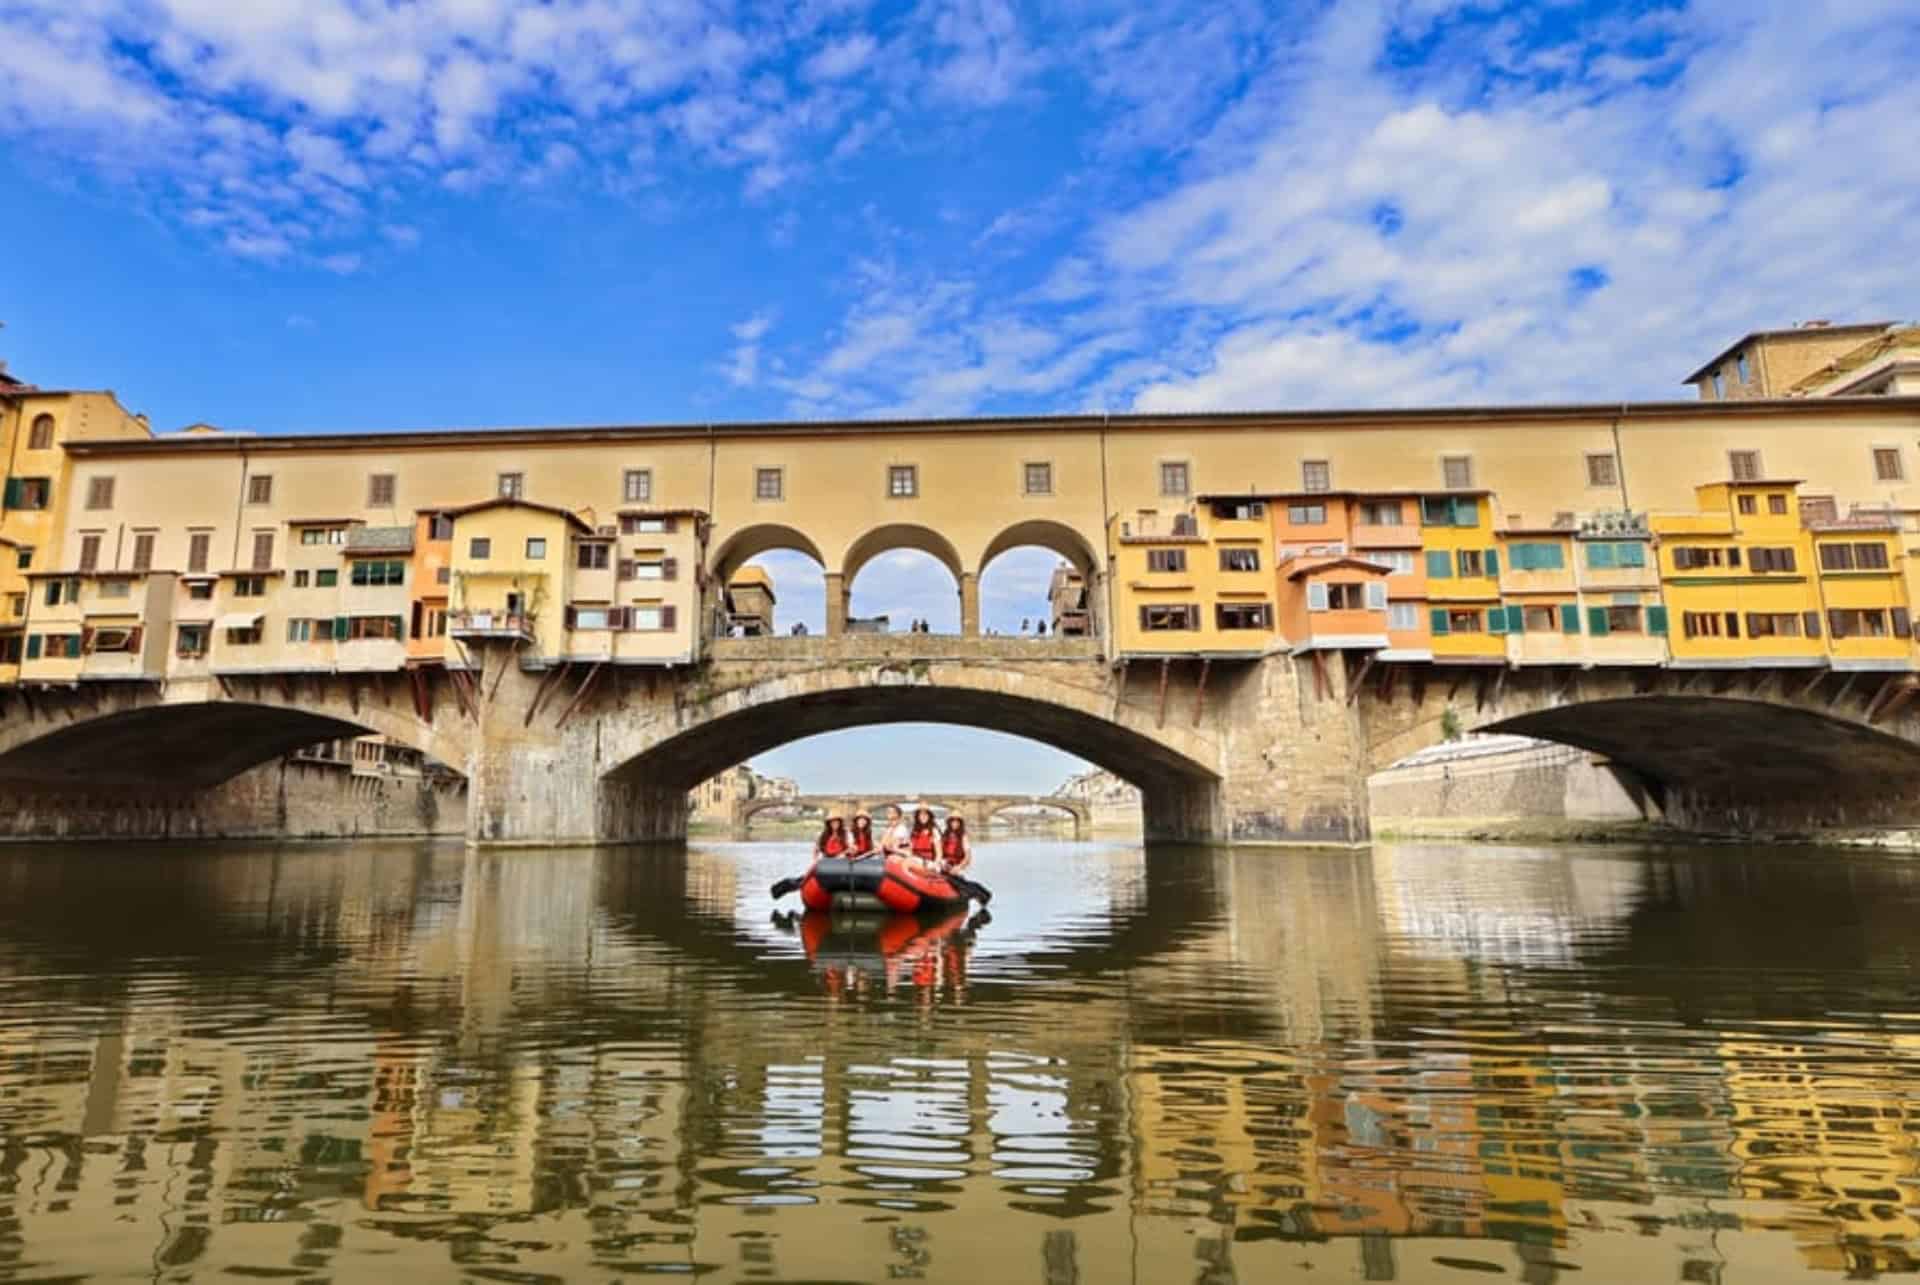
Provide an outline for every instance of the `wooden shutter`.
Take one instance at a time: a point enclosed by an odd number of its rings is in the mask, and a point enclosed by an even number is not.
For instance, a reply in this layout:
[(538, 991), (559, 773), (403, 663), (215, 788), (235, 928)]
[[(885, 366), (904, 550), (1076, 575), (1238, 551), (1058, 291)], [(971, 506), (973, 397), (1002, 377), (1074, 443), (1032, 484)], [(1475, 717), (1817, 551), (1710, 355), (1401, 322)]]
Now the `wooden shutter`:
[(1484, 556), (1484, 573), (1490, 577), (1497, 577), (1500, 572), (1500, 562), (1498, 549), (1486, 549)]
[(668, 557), (661, 560), (661, 579), (665, 581), (673, 581), (677, 579), (677, 570), (678, 562), (676, 558)]
[(1821, 619), (1820, 614), (1816, 609), (1803, 612), (1803, 626), (1806, 637), (1816, 639), (1821, 637)]
[(393, 474), (378, 473), (369, 475), (368, 505), (375, 508), (390, 507), (393, 503), (395, 491), (395, 478)]
[(154, 540), (153, 533), (140, 533), (135, 535), (135, 541), (132, 559), (132, 569), (138, 571), (147, 571), (151, 569)]
[(1893, 607), (1890, 612), (1892, 633), (1896, 638), (1909, 639), (1912, 634), (1911, 621), (1908, 609), (1903, 607)]
[(574, 606), (569, 605), (564, 608), (563, 615), (563, 626), (565, 630), (572, 631), (576, 629), (577, 611)]
[(1582, 632), (1578, 605), (1570, 604), (1560, 604), (1559, 611), (1561, 629), (1564, 634), (1571, 635), (1577, 635)]
[(1448, 611), (1443, 608), (1432, 608), (1430, 612), (1431, 631), (1434, 635), (1441, 636), (1448, 634), (1450, 630)]
[(1486, 616), (1487, 632), (1494, 634), (1505, 634), (1507, 630), (1508, 618), (1504, 607), (1500, 605), (1495, 605), (1487, 611)]
[(1663, 606), (1651, 606), (1646, 609), (1646, 630), (1651, 635), (1666, 635), (1669, 629), (1667, 608)]
[(255, 570), (271, 570), (273, 553), (273, 534), (269, 532), (256, 532), (254, 536), (251, 567)]
[(101, 538), (97, 535), (87, 535), (82, 538), (79, 556), (79, 571), (90, 572), (97, 569)]
[(207, 569), (210, 541), (210, 534), (202, 532), (191, 534), (187, 569), (191, 572), (203, 572)]
[(1742, 565), (1742, 556), (1740, 548), (1736, 547), (1730, 547), (1726, 550), (1727, 566), (1737, 568)]
[(1451, 578), (1453, 574), (1453, 562), (1450, 553), (1436, 550), (1427, 552), (1427, 574), (1430, 579)]
[(677, 517), (669, 515), (662, 518), (662, 523), (661, 530), (665, 533), (674, 533), (677, 529)]
[(1588, 611), (1588, 632), (1595, 637), (1605, 636), (1610, 632), (1608, 614), (1606, 607), (1591, 607)]
[(608, 613), (608, 621), (610, 630), (626, 631), (632, 629), (632, 612), (630, 607), (612, 607)]
[(618, 565), (617, 578), (622, 581), (628, 581), (635, 578), (635, 561), (631, 559), (620, 559)]
[(1616, 565), (1616, 547), (1610, 543), (1595, 543), (1589, 545), (1587, 563), (1590, 569), (1613, 569)]
[(1506, 608), (1508, 631), (1512, 633), (1525, 633), (1525, 608), (1520, 605), (1510, 605)]
[(1384, 581), (1377, 580), (1367, 583), (1365, 590), (1365, 597), (1366, 605), (1369, 610), (1385, 610), (1387, 606), (1387, 587)]
[(1310, 583), (1307, 587), (1307, 599), (1309, 611), (1325, 611), (1329, 609), (1329, 593), (1328, 586), (1323, 583)]
[(663, 631), (671, 632), (675, 630), (677, 613), (674, 605), (669, 604), (661, 607), (660, 612), (661, 627)]

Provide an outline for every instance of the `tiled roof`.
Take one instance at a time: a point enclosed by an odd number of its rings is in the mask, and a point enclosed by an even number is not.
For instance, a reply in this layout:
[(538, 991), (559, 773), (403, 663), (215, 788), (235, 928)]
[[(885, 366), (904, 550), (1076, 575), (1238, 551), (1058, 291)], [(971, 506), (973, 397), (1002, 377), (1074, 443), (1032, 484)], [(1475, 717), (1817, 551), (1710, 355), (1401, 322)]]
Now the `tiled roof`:
[(350, 552), (409, 553), (413, 550), (414, 531), (411, 526), (396, 526), (374, 527), (355, 527), (349, 531), (346, 548)]

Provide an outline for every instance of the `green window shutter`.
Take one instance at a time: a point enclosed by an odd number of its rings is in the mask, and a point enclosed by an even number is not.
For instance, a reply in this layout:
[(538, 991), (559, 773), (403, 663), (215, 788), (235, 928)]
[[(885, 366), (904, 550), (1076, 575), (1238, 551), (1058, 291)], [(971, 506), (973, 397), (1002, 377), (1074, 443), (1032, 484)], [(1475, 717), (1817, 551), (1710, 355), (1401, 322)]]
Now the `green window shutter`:
[(1588, 567), (1595, 569), (1611, 569), (1616, 566), (1615, 553), (1615, 546), (1609, 543), (1595, 543), (1587, 545)]
[(1605, 607), (1591, 607), (1588, 612), (1589, 633), (1595, 637), (1605, 636), (1609, 633), (1608, 612)]
[(1485, 551), (1484, 563), (1486, 574), (1491, 577), (1497, 577), (1500, 573), (1500, 564), (1499, 553), (1497, 549), (1489, 549)]
[(1471, 528), (1478, 525), (1478, 500), (1470, 497), (1454, 497), (1452, 503), (1452, 522), (1454, 526)]
[(1507, 617), (1505, 609), (1497, 604), (1486, 612), (1486, 620), (1487, 632), (1494, 634), (1503, 634), (1507, 632)]
[(1645, 546), (1638, 542), (1628, 542), (1618, 545), (1619, 565), (1623, 567), (1639, 568), (1645, 566)]
[(20, 489), (19, 479), (10, 478), (5, 481), (4, 494), (4, 507), (10, 508), (17, 507), (19, 503)]
[(1452, 566), (1452, 555), (1445, 551), (1431, 550), (1426, 553), (1428, 578), (1451, 578), (1453, 573)]
[(1445, 635), (1449, 633), (1449, 619), (1447, 610), (1443, 608), (1433, 608), (1430, 613), (1432, 633), (1436, 635)]
[(404, 618), (400, 616), (394, 616), (389, 618), (392, 620), (395, 633), (396, 640), (404, 641), (406, 637), (406, 624)]
[(26, 659), (35, 660), (41, 658), (42, 646), (42, 636), (36, 634), (28, 637), (26, 645)]
[(1507, 623), (1509, 632), (1522, 634), (1525, 630), (1525, 614), (1524, 607), (1517, 605), (1509, 605), (1506, 609), (1508, 618)]
[(1582, 633), (1578, 607), (1574, 604), (1562, 604), (1559, 608), (1560, 620), (1562, 632), (1569, 635), (1577, 635)]
[(1651, 606), (1646, 609), (1646, 630), (1651, 635), (1665, 635), (1668, 631), (1667, 609), (1663, 606)]
[(1516, 571), (1534, 569), (1534, 546), (1527, 543), (1513, 543), (1508, 546), (1509, 565)]
[(347, 640), (349, 631), (349, 618), (345, 616), (336, 616), (333, 622), (332, 636), (334, 640)]
[(1539, 559), (1536, 569), (1549, 570), (1562, 570), (1565, 565), (1562, 546), (1555, 544), (1538, 545)]

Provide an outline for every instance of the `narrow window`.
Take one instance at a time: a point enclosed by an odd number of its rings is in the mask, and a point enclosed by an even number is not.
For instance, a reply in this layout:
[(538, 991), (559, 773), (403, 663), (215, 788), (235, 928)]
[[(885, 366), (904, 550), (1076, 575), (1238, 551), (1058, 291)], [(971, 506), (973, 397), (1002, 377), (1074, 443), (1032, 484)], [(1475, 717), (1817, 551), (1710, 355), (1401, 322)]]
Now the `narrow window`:
[(526, 560), (544, 560), (547, 553), (547, 539), (536, 537), (527, 538), (525, 549)]
[(151, 532), (140, 532), (135, 533), (132, 557), (132, 570), (144, 572), (151, 570), (155, 538), (155, 534)]
[(309, 587), (311, 582), (311, 571), (303, 569), (292, 572), (292, 588), (301, 589)]
[(482, 537), (475, 537), (470, 540), (469, 554), (470, 560), (488, 560), (490, 556), (490, 539)]
[(1148, 572), (1184, 572), (1187, 568), (1186, 549), (1154, 549), (1148, 551)]
[(1455, 490), (1471, 488), (1474, 484), (1472, 461), (1471, 457), (1462, 455), (1442, 456), (1441, 461), (1444, 487)]
[(1731, 479), (1737, 482), (1758, 481), (1762, 476), (1760, 453), (1756, 450), (1732, 450), (1728, 454)]
[(1053, 490), (1052, 469), (1050, 462), (1029, 462), (1023, 465), (1023, 490), (1026, 495), (1051, 495)]
[(1874, 474), (1877, 481), (1887, 482), (1903, 480), (1904, 470), (1901, 452), (1898, 448), (1874, 448), (1873, 453)]
[(1783, 493), (1770, 493), (1767, 497), (1769, 515), (1784, 516), (1789, 512), (1788, 497)]
[(1886, 546), (1878, 543), (1863, 543), (1852, 546), (1857, 566), (1864, 570), (1884, 570), (1889, 568), (1889, 560)]
[(1718, 370), (1711, 375), (1711, 384), (1714, 400), (1724, 400), (1725, 392), (1724, 376)]
[(1326, 508), (1325, 504), (1291, 504), (1288, 509), (1288, 520), (1290, 525), (1299, 526), (1313, 526), (1324, 525), (1326, 521)]
[(502, 472), (497, 476), (497, 493), (499, 497), (517, 501), (524, 497), (524, 474), (519, 472)]
[(652, 499), (652, 475), (650, 469), (627, 469), (623, 475), (623, 501), (627, 503), (649, 503)]
[(1736, 503), (1737, 511), (1743, 515), (1757, 515), (1757, 502), (1756, 497), (1750, 494), (1743, 494), (1736, 497)]
[(30, 432), (29, 449), (36, 450), (50, 449), (53, 444), (54, 430), (54, 420), (50, 414), (40, 414), (33, 420)]
[(450, 541), (453, 536), (454, 520), (443, 514), (435, 514), (431, 520), (429, 537), (433, 542)]
[(577, 545), (577, 568), (585, 570), (603, 570), (609, 568), (611, 546), (605, 543), (584, 542)]
[(115, 485), (113, 477), (94, 477), (89, 480), (86, 504), (87, 510), (110, 510), (113, 506)]
[(272, 567), (274, 537), (272, 532), (262, 531), (254, 533), (251, 568), (255, 570), (266, 570)]
[(1257, 548), (1235, 547), (1219, 549), (1219, 566), (1222, 571), (1250, 572), (1259, 570), (1259, 552)]
[(1176, 497), (1183, 497), (1189, 494), (1190, 480), (1188, 463), (1183, 462), (1163, 462), (1159, 465), (1160, 485), (1160, 492), (1163, 496)]
[(778, 501), (783, 499), (783, 470), (779, 468), (758, 468), (755, 472), (755, 499), (763, 501)]
[(273, 476), (266, 474), (255, 474), (248, 478), (248, 504), (253, 505), (267, 505), (272, 502), (273, 484)]
[(1819, 549), (1820, 562), (1823, 570), (1834, 571), (1854, 570), (1855, 563), (1853, 546), (1844, 544), (1822, 544)]
[(395, 475), (390, 473), (375, 473), (368, 476), (368, 508), (387, 508), (394, 504), (396, 488)]
[(1736, 355), (1735, 364), (1738, 381), (1743, 385), (1751, 383), (1751, 373), (1748, 359), (1744, 351)]
[(1601, 487), (1608, 488), (1616, 486), (1618, 482), (1617, 458), (1611, 453), (1589, 453), (1586, 457), (1587, 480), (1590, 487)]
[(1330, 463), (1323, 460), (1308, 460), (1302, 462), (1302, 488), (1308, 492), (1324, 492), (1331, 489)]
[(338, 568), (328, 568), (314, 571), (313, 583), (315, 588), (333, 588), (338, 586)]
[(79, 570), (83, 572), (91, 572), (97, 569), (101, 544), (101, 536), (93, 533), (82, 536), (79, 558)]
[(888, 495), (892, 498), (911, 498), (917, 495), (917, 467), (910, 465), (903, 466), (895, 465), (888, 468)]
[(17, 550), (16, 561), (17, 569), (24, 570), (31, 569), (34, 552), (33, 547), (21, 546)]

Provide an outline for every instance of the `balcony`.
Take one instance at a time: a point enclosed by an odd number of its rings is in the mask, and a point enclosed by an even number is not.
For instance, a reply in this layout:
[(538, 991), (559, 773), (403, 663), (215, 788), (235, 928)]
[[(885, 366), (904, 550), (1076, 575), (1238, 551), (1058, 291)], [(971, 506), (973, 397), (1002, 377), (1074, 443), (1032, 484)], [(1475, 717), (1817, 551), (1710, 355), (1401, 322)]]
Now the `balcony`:
[(1120, 543), (1156, 543), (1179, 542), (1204, 543), (1206, 538), (1196, 517), (1189, 514), (1160, 514), (1142, 513), (1120, 523), (1119, 537)]
[(480, 641), (491, 640), (531, 642), (535, 635), (535, 621), (531, 615), (503, 610), (464, 610), (449, 613), (447, 621), (448, 635), (459, 639)]

